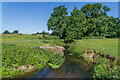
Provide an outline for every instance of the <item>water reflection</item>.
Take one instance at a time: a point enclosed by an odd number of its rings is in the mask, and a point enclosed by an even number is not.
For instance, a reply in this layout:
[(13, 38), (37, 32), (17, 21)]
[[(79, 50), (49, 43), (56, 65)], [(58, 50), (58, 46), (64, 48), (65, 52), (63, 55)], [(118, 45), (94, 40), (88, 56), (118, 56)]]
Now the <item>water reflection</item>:
[[(83, 58), (79, 58), (75, 56), (66, 56), (66, 59), (64, 64), (58, 69), (53, 69), (49, 67), (44, 68), (44, 69), (37, 72), (33, 75), (33, 78), (91, 78), (91, 73), (93, 70), (93, 66), (87, 64), (87, 63)], [(87, 67), (87, 71), (86, 69)]]

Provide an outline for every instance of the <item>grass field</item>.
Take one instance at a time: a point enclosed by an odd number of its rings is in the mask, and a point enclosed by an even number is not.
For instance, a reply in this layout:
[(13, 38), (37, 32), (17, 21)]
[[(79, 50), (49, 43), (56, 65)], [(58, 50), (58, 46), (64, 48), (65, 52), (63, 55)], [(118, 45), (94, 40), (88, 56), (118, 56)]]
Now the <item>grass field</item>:
[(15, 45), (24, 47), (25, 45), (25, 47), (38, 46), (53, 46), (57, 45), (62, 46), (63, 44), (63, 40), (61, 40), (56, 36), (54, 36), (50, 37), (52, 36), (47, 36), (46, 39), (42, 39), (42, 35), (30, 35), (26, 34), (22, 35), (18, 34), (3, 34), (2, 37), (2, 43), (5, 44), (15, 44)]
[[(45, 67), (47, 63), (53, 68), (60, 67), (60, 65), (64, 62), (64, 58), (62, 56), (54, 54), (53, 52), (48, 52), (38, 48), (32, 49), (31, 48), (31, 47), (36, 46), (36, 47), (43, 46), (62, 46), (67, 45), (63, 42), (65, 41), (61, 39), (60, 40), (58, 36), (52, 36), (48, 35), (43, 38), (42, 35), (37, 35), (19, 34), (3, 34), (1, 39), (0, 40), (2, 40), (2, 76), (5, 77), (10, 77), (17, 74), (24, 72), (20, 70), (19, 71), (19, 67), (24, 66), (22, 65), (26, 66), (31, 65), (35, 68), (37, 68), (41, 69)], [(94, 49), (102, 53), (111, 55), (112, 56), (116, 56), (114, 57), (118, 58), (118, 39), (84, 39), (80, 40), (76, 40), (75, 42), (71, 43), (70, 44), (69, 51), (71, 51), (73, 53), (84, 53), (81, 51), (85, 51), (83, 49), (87, 48), (92, 49)]]
[[(61, 66), (60, 65), (64, 62), (64, 58), (59, 54), (53, 53), (55, 52), (48, 51), (42, 50), (44, 49), (37, 48), (38, 47), (43, 46), (60, 46), (64, 45), (63, 40), (61, 40), (56, 36), (48, 36), (48, 35), (43, 39), (42, 35), (33, 35), (23, 34), (25, 35), (17, 34), (3, 34), (2, 37), (2, 77), (11, 77), (17, 74), (23, 73), (28, 70), (30, 69), (31, 70), (29, 66), (29, 65), (33, 67), (34, 67), (33, 70), (39, 68), (37, 69), (41, 69), (45, 67), (47, 63), (51, 65), (50, 66), (53, 68), (57, 68)], [(19, 68), (23, 66), (25, 66), (28, 68), (25, 70), (21, 69)], [(31, 48), (31, 47), (35, 46), (36, 46), (36, 47), (36, 48)]]
[(81, 39), (83, 40), (79, 40), (72, 44), (71, 46), (71, 50), (73, 50), (73, 49), (77, 51), (78, 52), (82, 52), (80, 51), (81, 49), (79, 48), (83, 47), (91, 49), (94, 49), (102, 53), (107, 54), (108, 54), (117, 58), (118, 58), (118, 39)]

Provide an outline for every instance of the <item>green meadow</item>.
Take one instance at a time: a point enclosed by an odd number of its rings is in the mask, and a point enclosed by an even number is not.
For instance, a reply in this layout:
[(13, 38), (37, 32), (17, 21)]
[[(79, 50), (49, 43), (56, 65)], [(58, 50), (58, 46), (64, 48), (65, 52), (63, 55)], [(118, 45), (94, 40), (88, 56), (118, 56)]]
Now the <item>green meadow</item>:
[[(25, 11), (27, 11), (34, 9), (30, 7), (30, 6), (21, 6), (26, 7), (26, 8), (20, 9), (24, 11), (20, 11), (21, 16), (19, 15), (14, 15), (15, 17), (9, 16), (11, 17), (7, 19), (15, 20), (14, 23), (8, 22), (13, 25), (12, 26), (8, 24), (3, 24), (9, 26), (4, 26), (4, 29), (7, 29), (7, 27), (11, 26), (11, 29), (18, 28), (21, 26), (20, 30), (22, 30), (20, 32), (24, 32), (25, 28), (26, 29), (25, 33), (29, 32), (30, 34), (26, 34), (20, 33), (19, 34), (19, 30), (15, 30), (12, 32), (8, 32), (10, 31), (6, 30), (0, 34), (0, 43), (2, 40), (2, 51), (2, 55), (0, 58), (0, 60), (2, 56), (2, 68), (2, 76), (3, 78), (14, 77), (22, 75), (27, 76), (23, 73), (31, 72), (36, 70), (41, 71), (39, 70), (43, 70), (46, 68), (51, 68), (51, 71), (44, 71), (42, 73), (43, 76), (39, 75), (43, 78), (50, 74), (50, 78), (55, 76), (54, 75), (51, 75), (52, 71), (55, 72), (55, 75), (57, 74), (57, 71), (60, 71), (59, 75), (56, 77), (60, 76), (61, 71), (62, 72), (63, 78), (84, 77), (88, 77), (88, 75), (96, 80), (101, 80), (101, 79), (105, 80), (109, 78), (111, 80), (116, 79), (120, 79), (120, 63), (118, 53), (118, 41), (120, 29), (119, 22), (120, 24), (120, 19), (112, 15), (112, 12), (110, 16), (107, 13), (114, 8), (109, 8), (107, 4), (99, 3), (90, 3), (86, 4), (85, 2), (85, 4), (78, 7), (74, 6), (75, 7), (70, 9), (72, 10), (66, 10), (70, 7), (66, 7), (66, 5), (54, 5), (54, 8), (48, 5), (45, 7), (49, 6), (50, 7), (45, 9), (50, 9), (49, 11), (47, 14), (41, 13), (47, 10), (41, 9), (36, 11), (40, 11), (40, 13), (33, 11), (31, 12), (35, 12), (35, 14), (26, 15), (26, 14), (24, 16), (24, 13), (30, 13)], [(90, 73), (86, 73), (87, 71), (89, 72), (88, 67), (85, 71), (84, 68), (86, 66), (80, 65), (84, 63), (91, 67)], [(18, 12), (19, 9), (17, 9), (19, 7), (10, 7), (10, 10), (7, 11), (17, 10), (17, 11), (14, 12)], [(36, 34), (31, 34), (33, 32), (32, 28), (35, 28), (35, 30), (39, 29), (40, 32), (34, 33)], [(19, 21), (23, 25), (21, 25), (16, 22), (19, 17), (24, 17), (19, 20)], [(34, 21), (36, 19), (39, 24), (33, 25)], [(33, 22), (29, 23), (29, 18)], [(43, 26), (44, 21), (48, 21)], [(36, 13), (37, 15), (38, 14), (42, 17), (37, 17)], [(31, 17), (35, 17), (33, 21)], [(38, 29), (37, 26), (42, 26)], [(49, 13), (50, 17), (48, 18), (48, 13)], [(42, 19), (43, 23), (39, 21)], [(44, 8), (45, 6), (41, 7), (39, 8)], [(44, 30), (41, 32), (42, 28)], [(27, 9), (27, 7), (30, 9), (28, 10)], [(13, 8), (17, 8), (16, 9), (11, 9)], [(76, 58), (80, 58), (79, 60)], [(73, 57), (75, 57), (75, 60), (74, 59)], [(75, 61), (76, 59), (78, 62)], [(44, 14), (44, 16), (41, 15)], [(71, 4), (70, 5), (72, 8)], [(47, 31), (46, 29), (47, 26)]]
[[(38, 69), (39, 69), (39, 70), (44, 68), (47, 64), (51, 66), (51, 67), (55, 69), (61, 66), (64, 62), (64, 58), (59, 54), (57, 54), (51, 51), (47, 51), (39, 48), (41, 47), (39, 46), (61, 46), (63, 45), (63, 41), (61, 40), (56, 36), (46, 36), (44, 40), (41, 35), (31, 35), (23, 34), (25, 35), (17, 34), (3, 34), (2, 37), (2, 75), (3, 79), (5, 77), (14, 77), (16, 75), (20, 75), (18, 74), (33, 70)], [(28, 68), (25, 69), (25, 70), (19, 68), (23, 66)], [(35, 47), (36, 48), (31, 48), (31, 47)], [(31, 66), (33, 67), (28, 67)]]
[[(31, 70), (40, 69), (38, 70), (42, 69), (47, 65), (48, 65), (55, 69), (60, 67), (64, 62), (64, 57), (51, 51), (47, 51), (39, 48), (41, 46), (65, 46), (64, 40), (60, 39), (59, 38), (58, 36), (54, 36), (46, 35), (43, 39), (43, 36), (42, 35), (24, 34), (2, 34), (2, 69), (2, 77), (13, 77), (16, 75), (20, 75), (18, 74), (23, 73), (26, 71), (24, 70), (18, 69), (22, 66), (27, 66), (28, 70), (33, 71)], [(81, 52), (85, 49), (94, 49), (102, 53), (107, 54), (114, 57), (118, 58), (118, 39), (109, 39), (106, 38), (102, 39), (85, 39), (77, 40), (73, 41), (75, 42), (69, 43), (70, 48), (69, 46), (70, 55), (72, 53), (79, 54), (76, 56), (80, 56), (78, 55), (84, 52)], [(31, 65), (35, 68), (32, 69), (29, 69), (29, 65)], [(36, 48), (31, 48), (31, 47), (35, 47)], [(97, 70), (97, 65), (96, 68)], [(101, 74), (100, 72), (99, 74)]]
[(5, 44), (16, 44), (18, 46), (22, 46), (23, 48), (23, 46), (27, 47), (38, 46), (47, 46), (51, 45), (49, 46), (55, 45), (53, 46), (57, 45), (62, 46), (63, 44), (64, 43), (61, 44), (62, 41), (63, 43), (63, 40), (60, 40), (58, 36), (46, 36), (44, 40), (42, 36), (43, 35), (38, 35), (24, 34), (3, 34), (2, 37), (2, 43)]
[(76, 52), (81, 53), (82, 49), (81, 51), (82, 47), (96, 50), (100, 52), (101, 53), (107, 54), (111, 56), (113, 56), (117, 58), (118, 58), (118, 39), (84, 39), (80, 40), (77, 40), (74, 44), (73, 42), (70, 48), (71, 51), (75, 51)]

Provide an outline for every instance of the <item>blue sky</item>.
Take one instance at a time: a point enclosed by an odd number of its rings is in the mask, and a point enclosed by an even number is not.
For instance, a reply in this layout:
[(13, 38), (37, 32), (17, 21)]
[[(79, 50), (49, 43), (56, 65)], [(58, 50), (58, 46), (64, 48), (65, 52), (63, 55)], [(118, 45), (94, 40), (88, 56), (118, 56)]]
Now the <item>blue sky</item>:
[[(70, 12), (74, 9), (74, 5), (75, 6), (79, 9), (86, 4), (91, 3), (89, 4), (93, 4), (93, 2), (3, 2), (2, 5), (2, 33), (5, 30), (9, 30), (11, 32), (15, 30), (19, 30), (20, 33), (27, 34), (35, 33), (37, 32), (48, 31), (47, 26), (47, 21), (49, 18), (53, 10), (53, 8), (61, 5), (65, 5), (65, 7), (66, 7), (69, 14), (70, 14)], [(112, 9), (108, 12), (108, 14), (109, 16), (118, 17), (118, 3), (116, 2), (104, 2), (101, 4), (106, 5), (110, 8)]]

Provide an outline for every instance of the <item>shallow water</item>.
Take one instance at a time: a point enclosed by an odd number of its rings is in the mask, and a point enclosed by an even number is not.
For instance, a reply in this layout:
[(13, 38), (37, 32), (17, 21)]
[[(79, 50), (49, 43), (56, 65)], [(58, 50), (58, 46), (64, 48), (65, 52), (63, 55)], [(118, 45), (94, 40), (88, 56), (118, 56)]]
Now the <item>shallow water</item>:
[(62, 64), (62, 66), (60, 68), (56, 69), (52, 69), (52, 68), (48, 66), (46, 67), (42, 70), (36, 72), (32, 74), (27, 74), (26, 73), (25, 78), (91, 78), (92, 76), (91, 77), (91, 73), (93, 70), (93, 66), (92, 66), (88, 64), (87, 63), (84, 59), (80, 57), (81, 58), (79, 58), (75, 56), (73, 56), (65, 55), (65, 59), (66, 57), (64, 64)]

